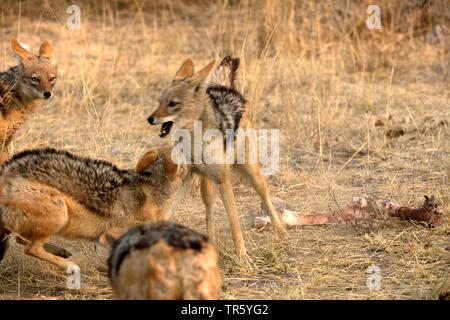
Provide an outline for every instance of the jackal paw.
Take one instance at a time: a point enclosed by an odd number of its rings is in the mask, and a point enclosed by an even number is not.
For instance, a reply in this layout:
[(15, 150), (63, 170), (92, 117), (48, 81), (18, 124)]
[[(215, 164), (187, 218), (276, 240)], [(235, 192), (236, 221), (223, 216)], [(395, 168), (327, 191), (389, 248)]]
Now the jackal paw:
[(254, 266), (254, 264), (250, 257), (245, 253), (246, 254), (241, 254), (239, 258), (239, 262), (242, 264), (243, 264), (250, 269), (252, 269)]

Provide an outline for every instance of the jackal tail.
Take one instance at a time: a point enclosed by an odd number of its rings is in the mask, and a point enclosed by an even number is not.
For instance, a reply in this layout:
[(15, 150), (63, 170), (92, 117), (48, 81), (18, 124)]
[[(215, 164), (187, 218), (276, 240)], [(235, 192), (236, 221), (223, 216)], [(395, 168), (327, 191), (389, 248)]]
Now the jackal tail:
[(233, 58), (230, 56), (226, 56), (219, 65), (216, 69), (211, 75), (209, 81), (209, 86), (215, 86), (219, 85), (231, 88), (234, 88), (234, 83), (236, 78), (237, 72), (239, 66), (240, 60), (239, 58)]

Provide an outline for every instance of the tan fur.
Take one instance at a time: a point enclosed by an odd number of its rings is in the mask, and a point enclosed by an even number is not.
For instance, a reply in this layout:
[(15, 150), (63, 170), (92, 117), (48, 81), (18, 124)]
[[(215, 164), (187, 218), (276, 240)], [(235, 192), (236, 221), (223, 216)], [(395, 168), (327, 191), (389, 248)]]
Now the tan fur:
[(111, 282), (115, 299), (150, 300), (178, 300), (182, 299), (195, 300), (216, 299), (220, 288), (221, 277), (218, 268), (218, 257), (214, 246), (208, 242), (202, 250), (174, 248), (164, 241), (160, 241), (150, 247), (138, 249), (132, 249), (121, 264), (118, 275), (112, 278)]
[[(203, 164), (189, 164), (190, 169), (202, 177), (201, 184), (202, 197), (206, 207), (206, 218), (209, 237), (213, 238), (214, 231), (212, 217), (215, 195), (215, 189), (217, 185), (227, 213), (236, 250), (241, 260), (247, 264), (252, 264), (246, 251), (240, 227), (231, 181), (231, 167), (235, 167), (240, 175), (246, 178), (257, 192), (267, 208), (276, 231), (280, 234), (286, 236), (287, 234), (270, 200), (265, 179), (261, 174), (259, 164), (249, 164), (249, 148), (246, 146), (245, 153), (246, 163), (230, 165), (224, 164), (206, 164), (203, 160)], [(172, 121), (171, 133), (180, 128), (188, 130), (191, 134), (192, 144), (194, 140), (194, 121), (202, 121), (202, 134), (208, 129), (221, 128), (223, 125), (216, 111), (212, 106), (207, 94), (208, 77), (214, 66), (214, 61), (195, 74), (186, 79), (179, 76), (189, 74), (194, 66), (185, 61), (177, 72), (170, 87), (165, 90), (160, 100), (159, 106), (148, 119), (151, 124), (158, 124)], [(246, 130), (252, 128), (251, 123), (245, 111), (239, 123), (239, 128)], [(241, 150), (237, 150), (237, 142), (235, 142), (235, 160)], [(176, 107), (169, 107), (172, 101), (178, 102)], [(246, 137), (246, 145), (249, 146), (249, 139)], [(233, 83), (231, 78), (227, 83)], [(203, 148), (207, 147), (204, 142)], [(222, 78), (218, 76), (214, 78)]]
[(192, 77), (194, 73), (194, 65), (192, 60), (190, 59), (186, 59), (178, 70), (174, 79), (174, 81), (179, 81), (183, 79), (188, 77)]
[(136, 172), (141, 172), (145, 170), (149, 165), (153, 163), (158, 159), (159, 155), (160, 154), (156, 151), (158, 150), (150, 150), (139, 160), (136, 166)]
[[(78, 182), (67, 180), (70, 172), (57, 173), (61, 178), (52, 185), (37, 180), (42, 173), (33, 173), (33, 167), (26, 168), (27, 172), (21, 173), (20, 161), (26, 161), (21, 158), (14, 157), (5, 167), (0, 180), (0, 229), (6, 229), (19, 235), (25, 239), (25, 253), (54, 264), (64, 269), (77, 265), (73, 262), (54, 255), (56, 249), (44, 250), (46, 243), (52, 236), (57, 235), (68, 238), (98, 240), (100, 236), (114, 229), (124, 227), (128, 228), (140, 224), (165, 220), (172, 208), (173, 199), (177, 197), (177, 190), (180, 190), (187, 172), (185, 165), (180, 167), (171, 162), (171, 147), (160, 147), (151, 150), (151, 154), (156, 154), (155, 161), (160, 158), (164, 159), (165, 174), (160, 177), (151, 175), (147, 181), (145, 176), (137, 182), (121, 185), (112, 203), (107, 204), (110, 208), (108, 212), (103, 213), (96, 211), (77, 199), (82, 199), (82, 193), (92, 192), (82, 187), (76, 187)], [(70, 166), (74, 156), (66, 155), (61, 155), (61, 159), (68, 163), (64, 168), (76, 168), (74, 165)], [(95, 190), (95, 184), (101, 185), (101, 171), (93, 177), (91, 190)], [(132, 176), (132, 172), (108, 169), (117, 174)], [(30, 156), (35, 160), (27, 162), (32, 164), (39, 159), (41, 153), (37, 152)], [(80, 189), (64, 191), (64, 180), (66, 185), (70, 185)], [(146, 161), (146, 167), (151, 166), (154, 162)], [(84, 159), (75, 163), (83, 165)], [(136, 199), (142, 199), (143, 203), (138, 203)], [(83, 175), (81, 166), (79, 173)]]
[[(35, 56), (20, 45), (16, 40), (12, 40), (11, 45), (19, 60), (19, 65), (6, 72), (0, 73), (0, 163), (4, 163), (8, 159), (7, 148), (11, 141), (14, 135), (38, 108), (42, 105), (44, 100), (51, 97), (53, 88), (55, 84), (57, 71), (53, 61), (53, 51), (48, 41), (44, 41), (41, 46), (39, 52), (39, 56)], [(38, 81), (31, 80), (36, 78)]]

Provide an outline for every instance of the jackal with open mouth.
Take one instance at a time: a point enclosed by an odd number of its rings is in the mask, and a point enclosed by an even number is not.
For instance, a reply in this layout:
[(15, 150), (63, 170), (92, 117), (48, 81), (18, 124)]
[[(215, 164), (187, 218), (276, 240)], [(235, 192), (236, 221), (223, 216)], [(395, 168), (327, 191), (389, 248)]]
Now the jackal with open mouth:
[[(251, 123), (246, 111), (247, 107), (247, 100), (235, 88), (234, 83), (240, 59), (225, 57), (218, 67), (214, 70), (215, 60), (199, 71), (195, 73), (193, 61), (189, 58), (183, 62), (170, 85), (163, 93), (159, 101), (159, 105), (147, 120), (152, 125), (161, 124), (160, 137), (165, 137), (179, 129), (187, 130), (193, 136), (195, 132), (195, 122), (202, 122), (202, 134), (209, 129), (217, 129), (227, 136), (230, 130), (245, 132), (252, 128)], [(241, 175), (247, 179), (260, 196), (269, 214), (276, 231), (283, 235), (287, 234), (270, 200), (265, 180), (261, 173), (258, 161), (250, 163), (250, 139), (246, 136), (245, 144), (238, 144), (235, 138), (234, 143), (234, 161), (232, 165), (225, 159), (219, 163), (208, 164), (207, 162), (188, 164), (189, 169), (201, 176), (201, 194), (206, 207), (206, 218), (208, 235), (212, 239), (214, 235), (213, 218), (213, 209), (217, 186), (221, 195), (229, 220), (235, 247), (241, 261), (249, 265), (251, 261), (247, 254), (239, 223), (230, 175), (230, 167), (236, 168)], [(236, 160), (238, 156), (245, 156), (245, 163), (238, 164)], [(193, 156), (184, 154), (185, 158)], [(203, 149), (208, 147), (207, 143)], [(190, 149), (194, 150), (195, 146)]]

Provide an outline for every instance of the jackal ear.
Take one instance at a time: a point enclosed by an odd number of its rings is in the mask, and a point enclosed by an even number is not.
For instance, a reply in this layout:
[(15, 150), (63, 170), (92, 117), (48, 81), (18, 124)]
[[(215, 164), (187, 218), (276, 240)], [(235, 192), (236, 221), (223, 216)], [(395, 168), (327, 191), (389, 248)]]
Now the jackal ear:
[(142, 172), (150, 165), (155, 162), (159, 158), (159, 154), (157, 150), (151, 149), (153, 150), (148, 151), (138, 162), (136, 166), (136, 172)]
[(197, 72), (192, 78), (191, 83), (191, 87), (195, 87), (195, 91), (197, 91), (198, 87), (202, 84), (207, 77), (212, 71), (216, 63), (216, 60), (214, 59), (206, 66)]
[(39, 56), (42, 57), (48, 58), (52, 63), (53, 61), (53, 50), (51, 46), (48, 41), (45, 41), (41, 44), (39, 52)]
[(176, 73), (174, 77), (173, 82), (179, 81), (184, 79), (192, 77), (194, 74), (194, 66), (193, 61), (189, 58), (183, 62), (183, 63)]
[(33, 56), (28, 50), (23, 47), (14, 39), (13, 39), (11, 43), (12, 47), (16, 54), (19, 59), (19, 62), (28, 63), (29, 63), (31, 59)]

